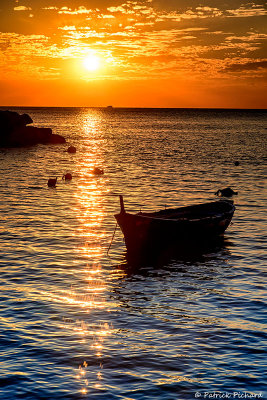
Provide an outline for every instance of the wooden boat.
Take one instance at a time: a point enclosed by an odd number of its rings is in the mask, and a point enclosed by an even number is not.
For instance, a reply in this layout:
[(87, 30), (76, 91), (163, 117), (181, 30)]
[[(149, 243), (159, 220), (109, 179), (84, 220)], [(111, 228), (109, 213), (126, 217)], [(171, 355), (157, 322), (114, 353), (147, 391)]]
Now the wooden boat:
[(154, 212), (140, 212), (136, 214), (132, 214), (125, 211), (123, 197), (120, 195), (120, 204), (121, 208), (120, 213), (116, 214), (115, 217), (124, 235), (126, 247), (128, 252), (152, 251), (164, 246), (181, 245), (185, 243), (199, 243), (222, 235), (230, 223), (234, 213), (235, 209), (232, 201), (226, 200), (222, 200), (178, 208), (172, 208)]

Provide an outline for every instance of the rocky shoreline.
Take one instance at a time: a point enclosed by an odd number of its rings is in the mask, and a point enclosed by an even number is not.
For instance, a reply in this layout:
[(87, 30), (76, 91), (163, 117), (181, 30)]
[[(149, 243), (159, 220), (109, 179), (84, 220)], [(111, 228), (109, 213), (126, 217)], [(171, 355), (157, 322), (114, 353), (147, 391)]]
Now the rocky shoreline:
[(32, 126), (28, 126), (28, 124), (32, 124), (33, 122), (32, 118), (27, 114), (18, 114), (17, 112), (11, 111), (5, 110), (7, 111), (0, 111), (0, 147), (19, 147), (30, 146), (38, 144), (56, 144), (67, 143), (64, 137), (57, 134), (53, 134), (51, 128), (40, 128)]

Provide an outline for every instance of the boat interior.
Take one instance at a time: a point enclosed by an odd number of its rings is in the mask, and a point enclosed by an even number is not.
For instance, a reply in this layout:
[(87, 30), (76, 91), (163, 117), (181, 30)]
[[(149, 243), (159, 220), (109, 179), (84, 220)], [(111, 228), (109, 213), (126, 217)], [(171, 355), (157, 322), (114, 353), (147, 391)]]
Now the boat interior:
[(174, 208), (169, 208), (155, 212), (140, 212), (136, 215), (158, 218), (175, 219), (181, 218), (188, 219), (199, 219), (207, 217), (211, 217), (217, 215), (219, 216), (224, 213), (229, 212), (233, 209), (233, 201), (224, 201), (221, 200), (217, 201), (208, 203), (189, 206), (173, 209)]

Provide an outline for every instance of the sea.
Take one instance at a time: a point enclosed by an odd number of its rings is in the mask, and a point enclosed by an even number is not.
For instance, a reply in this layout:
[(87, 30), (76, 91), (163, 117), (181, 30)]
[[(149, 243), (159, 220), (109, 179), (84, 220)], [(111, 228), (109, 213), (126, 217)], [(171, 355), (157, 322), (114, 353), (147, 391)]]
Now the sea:
[[(267, 399), (266, 382), (266, 167), (267, 112), (263, 110), (189, 109), (64, 108), (40, 108), (14, 107), (8, 109), (31, 115), (35, 126), (52, 128), (53, 132), (65, 136), (67, 143), (0, 150), (0, 399), (53, 400), (169, 400), (200, 399)], [(123, 195), (126, 210), (134, 213), (208, 202), (218, 199), (214, 192), (229, 186), (239, 194), (234, 196), (235, 214), (221, 244), (201, 251), (196, 256), (192, 242), (192, 256), (173, 255), (164, 259), (130, 266), (121, 230), (117, 229), (114, 216), (119, 210), (119, 195)], [(58, 177), (56, 188), (47, 187), (47, 180)], [(92, 173), (94, 166), (103, 169), (105, 174), (97, 176)], [(75, 155), (65, 152), (70, 144), (77, 148)], [(68, 171), (74, 176), (70, 182), (62, 178)]]

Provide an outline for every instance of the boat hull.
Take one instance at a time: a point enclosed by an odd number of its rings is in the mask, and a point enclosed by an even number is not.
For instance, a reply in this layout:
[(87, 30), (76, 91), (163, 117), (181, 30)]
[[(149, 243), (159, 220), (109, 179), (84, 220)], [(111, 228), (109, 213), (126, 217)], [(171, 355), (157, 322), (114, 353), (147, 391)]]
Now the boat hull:
[[(225, 211), (220, 203), (220, 212), (215, 212), (196, 217), (198, 211), (208, 205), (201, 205), (181, 208), (174, 210), (165, 210), (157, 213), (137, 214), (128, 213), (124, 211), (114, 215), (124, 235), (126, 247), (128, 252), (154, 251), (160, 248), (167, 247), (178, 246), (182, 247), (191, 243), (200, 244), (217, 237), (225, 232), (230, 223), (235, 209), (233, 205), (225, 202)], [(181, 217), (175, 218), (171, 218), (175, 211)], [(213, 209), (215, 204), (220, 202), (213, 202)], [(191, 212), (193, 217), (189, 217)]]

